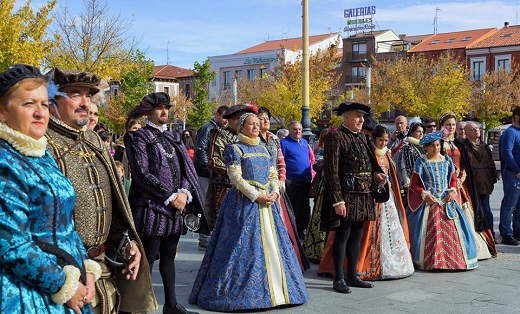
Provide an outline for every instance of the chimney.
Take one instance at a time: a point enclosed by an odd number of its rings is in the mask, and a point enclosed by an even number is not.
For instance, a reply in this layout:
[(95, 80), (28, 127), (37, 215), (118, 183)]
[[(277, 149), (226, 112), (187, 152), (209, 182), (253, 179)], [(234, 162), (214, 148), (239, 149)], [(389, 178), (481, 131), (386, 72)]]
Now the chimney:
[(504, 26), (505, 28), (509, 26), (509, 22), (504, 22)]

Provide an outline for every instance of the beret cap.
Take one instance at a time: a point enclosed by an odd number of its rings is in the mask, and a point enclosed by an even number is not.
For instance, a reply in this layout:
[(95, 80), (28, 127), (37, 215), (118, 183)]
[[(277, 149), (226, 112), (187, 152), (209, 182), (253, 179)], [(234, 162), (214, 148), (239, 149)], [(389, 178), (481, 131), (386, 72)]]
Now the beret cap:
[(86, 72), (71, 70), (56, 67), (46, 74), (54, 83), (58, 85), (60, 90), (66, 87), (84, 87), (89, 89), (92, 96), (100, 91), (98, 85), (101, 81), (100, 77), (90, 72)]
[(370, 114), (371, 110), (371, 107), (367, 105), (359, 103), (351, 102), (347, 103), (342, 103), (336, 108), (332, 110), (335, 111), (337, 115), (341, 116), (344, 112), (349, 111), (354, 111), (354, 110), (364, 114)]
[(248, 104), (242, 104), (240, 105), (235, 105), (230, 107), (222, 117), (225, 119), (231, 118), (237, 114), (242, 114), (248, 112), (255, 113), (253, 114), (258, 114), (258, 107), (254, 105)]
[(17, 64), (10, 67), (5, 71), (0, 74), (0, 97), (4, 95), (10, 88), (20, 81), (25, 79), (30, 78), (44, 77), (38, 68), (30, 65), (21, 64)]

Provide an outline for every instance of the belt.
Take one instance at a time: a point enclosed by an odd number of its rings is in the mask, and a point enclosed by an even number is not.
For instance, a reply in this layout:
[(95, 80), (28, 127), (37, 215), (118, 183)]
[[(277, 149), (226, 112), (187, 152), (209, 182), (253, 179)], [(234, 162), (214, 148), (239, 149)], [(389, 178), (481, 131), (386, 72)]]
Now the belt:
[(89, 258), (93, 258), (97, 257), (106, 251), (106, 247), (105, 244), (102, 244), (98, 246), (93, 246), (87, 249), (87, 253), (89, 257)]

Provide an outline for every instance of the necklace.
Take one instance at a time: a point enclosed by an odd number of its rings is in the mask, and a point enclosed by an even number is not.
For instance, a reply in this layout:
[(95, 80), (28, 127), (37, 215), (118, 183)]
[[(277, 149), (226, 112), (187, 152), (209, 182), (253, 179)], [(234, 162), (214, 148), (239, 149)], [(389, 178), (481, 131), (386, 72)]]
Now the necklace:
[(84, 145), (80, 142), (77, 142), (73, 144), (70, 148), (60, 144), (52, 139), (49, 138), (48, 140), (51, 145), (56, 147), (56, 148), (63, 153), (61, 155), (71, 154), (72, 155), (78, 156), (82, 158), (89, 158), (95, 156), (95, 152), (91, 151), (86, 152), (81, 149)]

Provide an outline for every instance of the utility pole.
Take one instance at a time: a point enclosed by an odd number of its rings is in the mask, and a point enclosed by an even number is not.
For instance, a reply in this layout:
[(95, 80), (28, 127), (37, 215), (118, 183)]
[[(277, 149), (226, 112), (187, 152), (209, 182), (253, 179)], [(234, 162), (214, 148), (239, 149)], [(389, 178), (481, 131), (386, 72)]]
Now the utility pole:
[(303, 137), (307, 139), (307, 140), (311, 146), (311, 148), (314, 141), (314, 135), (311, 131), (310, 109), (309, 104), (309, 58), (309, 45), (308, 22), (308, 0), (302, 0), (302, 6), (303, 11), (302, 18), (302, 86), (302, 128)]

